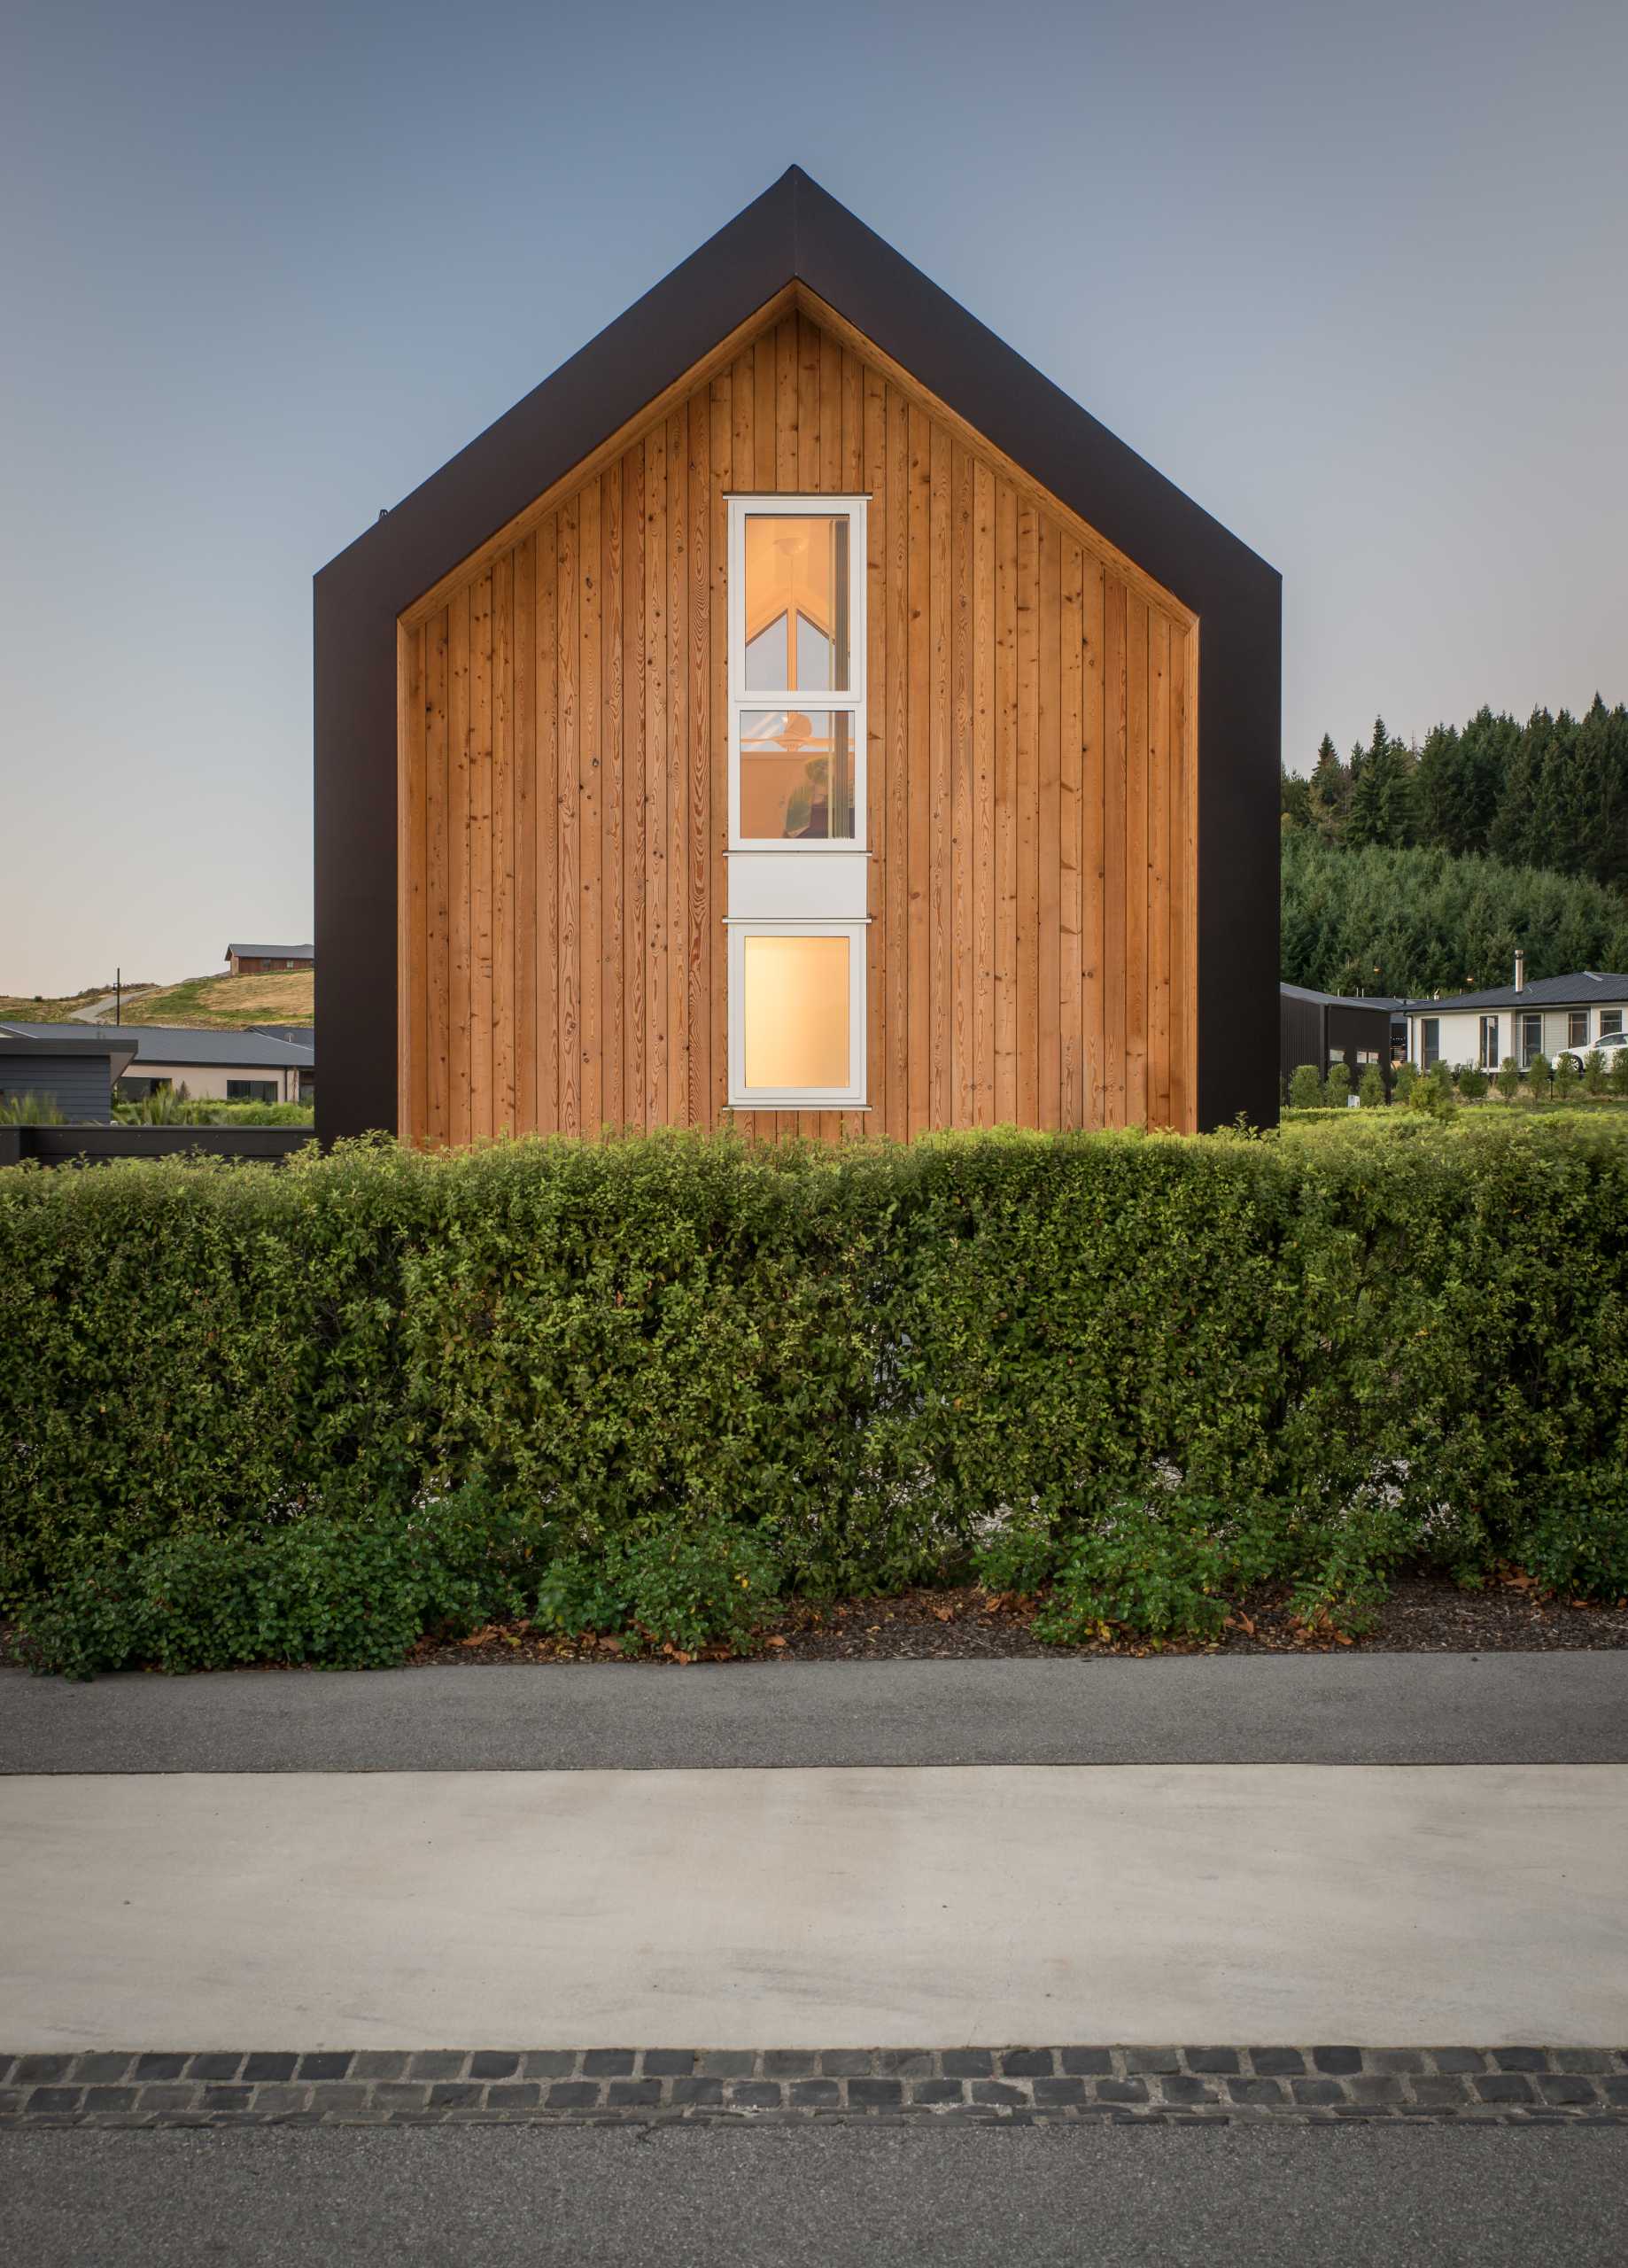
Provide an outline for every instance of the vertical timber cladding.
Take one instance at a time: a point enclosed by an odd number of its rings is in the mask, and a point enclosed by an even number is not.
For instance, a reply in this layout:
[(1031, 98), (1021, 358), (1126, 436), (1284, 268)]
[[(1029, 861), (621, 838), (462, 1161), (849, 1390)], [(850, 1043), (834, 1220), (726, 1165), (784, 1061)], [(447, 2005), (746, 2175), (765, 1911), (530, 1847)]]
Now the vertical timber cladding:
[[(1020, 1123), (1045, 1128), (1196, 1124), (1197, 625), (1193, 617), (828, 314), (782, 312), (570, 493), (547, 499), (401, 619), (399, 642), (400, 1126), (408, 1139), (453, 1145), (503, 1133), (736, 1123), (761, 1138)], [(869, 756), (868, 1112), (732, 1113), (725, 1108), (726, 496), (731, 492), (868, 493)]]

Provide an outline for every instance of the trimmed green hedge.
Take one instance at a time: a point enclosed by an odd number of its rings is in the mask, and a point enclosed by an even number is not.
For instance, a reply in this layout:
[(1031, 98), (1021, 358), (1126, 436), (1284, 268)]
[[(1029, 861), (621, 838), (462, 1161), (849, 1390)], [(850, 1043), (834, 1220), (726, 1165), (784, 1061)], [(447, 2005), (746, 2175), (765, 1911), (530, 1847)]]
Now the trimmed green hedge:
[(1466, 1575), (1545, 1550), (1557, 1581), (1628, 1588), (1628, 1142), (1581, 1119), (1443, 1126), (1394, 1112), (1382, 1140), (1355, 1114), (1291, 1138), (957, 1137), (831, 1153), (668, 1136), (598, 1146), (525, 1141), (448, 1158), (360, 1145), (278, 1169), (178, 1161), (0, 1177), (0, 1604), (188, 1534), (259, 1540), (308, 1515), (376, 1524), (471, 1486), (505, 1518), (546, 1522), (551, 1552), (572, 1556), (723, 1525), (750, 1529), (789, 1582), (820, 1592), (888, 1588), (958, 1563), (1004, 1519), (1076, 1544), (1112, 1496), (1176, 1484), (1186, 1500), (1247, 1507), (1316, 1560), (1336, 1560), (1362, 1506), (1384, 1505), (1384, 1554), (1415, 1548)]

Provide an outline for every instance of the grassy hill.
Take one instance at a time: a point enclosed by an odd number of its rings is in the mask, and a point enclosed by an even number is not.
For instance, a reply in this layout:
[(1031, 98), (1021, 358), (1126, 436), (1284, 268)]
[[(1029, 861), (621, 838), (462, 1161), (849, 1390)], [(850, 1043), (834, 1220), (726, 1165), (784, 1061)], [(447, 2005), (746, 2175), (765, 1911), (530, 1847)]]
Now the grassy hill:
[[(310, 1023), (314, 1018), (314, 973), (307, 970), (235, 977), (225, 975), (199, 976), (169, 986), (124, 987), (123, 1020), (127, 1022), (202, 1029), (242, 1029), (266, 1023)], [(103, 985), (55, 999), (0, 995), (0, 1021), (63, 1021), (112, 989)]]
[[(69, 1021), (76, 1012), (112, 993), (112, 983), (91, 986), (67, 996), (38, 996), (0, 994), (0, 1021), (51, 1022)], [(127, 984), (124, 989), (127, 1003), (135, 993), (154, 988)]]
[(193, 1028), (244, 1029), (269, 1022), (309, 1023), (314, 1020), (314, 971), (305, 970), (235, 977), (224, 975), (193, 978), (143, 995), (134, 1010), (125, 1010), (128, 1021)]

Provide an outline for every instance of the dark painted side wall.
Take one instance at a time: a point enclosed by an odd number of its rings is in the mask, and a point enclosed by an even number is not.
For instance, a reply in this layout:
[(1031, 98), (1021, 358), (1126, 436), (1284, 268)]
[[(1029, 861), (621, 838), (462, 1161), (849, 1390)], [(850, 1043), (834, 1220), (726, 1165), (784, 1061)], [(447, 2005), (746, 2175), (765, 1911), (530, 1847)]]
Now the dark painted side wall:
[(58, 1058), (36, 1054), (10, 1055), (0, 1050), (0, 1099), (27, 1094), (53, 1098), (67, 1121), (105, 1122), (112, 1118), (110, 1066), (107, 1057), (75, 1055)]

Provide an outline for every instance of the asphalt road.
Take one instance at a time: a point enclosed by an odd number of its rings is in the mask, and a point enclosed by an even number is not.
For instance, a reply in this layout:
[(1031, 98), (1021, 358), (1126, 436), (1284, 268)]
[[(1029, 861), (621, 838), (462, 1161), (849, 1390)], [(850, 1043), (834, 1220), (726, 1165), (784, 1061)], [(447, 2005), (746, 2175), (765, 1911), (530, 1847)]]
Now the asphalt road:
[(174, 1679), (125, 1674), (80, 1686), (0, 1669), (0, 1774), (342, 1771), (600, 1770), (1006, 1764), (1297, 1763), (1324, 1764), (1616, 1763), (1628, 1761), (1628, 1651), (1525, 1654), (1190, 1658), (1110, 1660), (736, 1664), (673, 1669), (638, 1666), (436, 1668), (369, 1673), (256, 1672)]
[(7, 2258), (31, 2268), (189, 2268), (229, 2261), (236, 2268), (390, 2268), (569, 2263), (579, 2268), (657, 2259), (675, 2268), (870, 2268), (901, 2261), (948, 2268), (1067, 2268), (1246, 2261), (1254, 2268), (1312, 2268), (1372, 2258), (1448, 2268), (1570, 2268), (1623, 2257), (1628, 2230), (1628, 2129), (1342, 2128), (1318, 2130), (864, 2128), (848, 2125), (785, 2131), (433, 2130), (73, 2132), (0, 2135), (0, 2181)]

